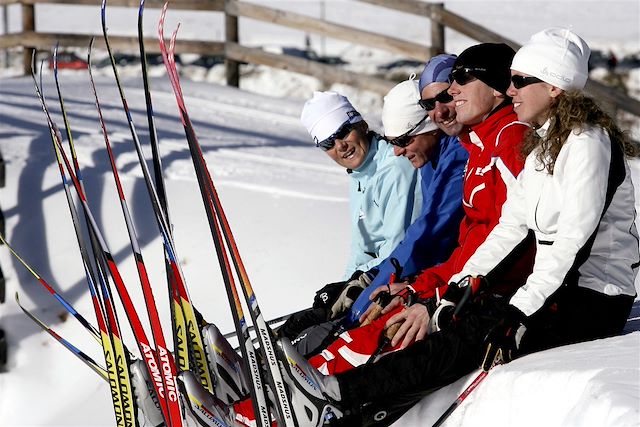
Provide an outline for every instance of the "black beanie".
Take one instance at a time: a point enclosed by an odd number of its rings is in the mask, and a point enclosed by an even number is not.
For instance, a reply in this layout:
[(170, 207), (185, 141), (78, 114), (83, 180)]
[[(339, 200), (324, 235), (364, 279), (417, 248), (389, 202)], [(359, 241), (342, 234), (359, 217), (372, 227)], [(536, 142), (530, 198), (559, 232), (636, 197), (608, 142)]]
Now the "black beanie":
[(486, 70), (473, 72), (472, 75), (485, 83), (492, 88), (505, 94), (510, 84), (510, 68), (515, 52), (512, 48), (503, 43), (496, 44), (492, 43), (484, 43), (469, 47), (460, 54), (454, 63), (453, 70), (461, 68), (478, 68)]

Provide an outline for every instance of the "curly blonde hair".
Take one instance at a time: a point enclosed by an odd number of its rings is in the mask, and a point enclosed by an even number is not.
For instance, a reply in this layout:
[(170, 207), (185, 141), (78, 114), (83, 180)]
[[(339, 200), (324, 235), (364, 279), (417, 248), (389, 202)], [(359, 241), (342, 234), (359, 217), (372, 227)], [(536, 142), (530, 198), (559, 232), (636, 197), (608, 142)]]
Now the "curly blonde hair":
[(629, 140), (624, 132), (618, 127), (613, 118), (606, 113), (590, 98), (577, 91), (568, 91), (559, 96), (556, 103), (551, 106), (549, 115), (550, 126), (544, 138), (540, 138), (538, 134), (532, 130), (526, 136), (521, 146), (521, 153), (525, 157), (538, 147), (542, 147), (536, 156), (538, 161), (549, 173), (553, 174), (555, 162), (564, 143), (572, 131), (581, 132), (585, 126), (594, 126), (604, 129), (613, 143), (619, 144), (626, 156), (631, 157), (640, 157), (640, 148)]

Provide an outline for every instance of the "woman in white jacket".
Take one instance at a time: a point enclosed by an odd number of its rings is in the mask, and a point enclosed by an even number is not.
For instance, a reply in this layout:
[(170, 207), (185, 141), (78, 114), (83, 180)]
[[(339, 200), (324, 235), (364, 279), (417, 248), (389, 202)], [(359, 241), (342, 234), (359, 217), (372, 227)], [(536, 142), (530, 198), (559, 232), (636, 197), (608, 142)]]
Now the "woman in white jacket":
[(524, 352), (619, 333), (625, 323), (635, 296), (634, 281), (639, 261), (638, 238), (635, 226), (634, 193), (626, 157), (638, 156), (637, 148), (629, 143), (611, 118), (580, 92), (586, 82), (589, 47), (579, 36), (566, 29), (551, 28), (536, 34), (517, 53), (512, 63), (512, 83), (507, 93), (511, 96), (519, 120), (529, 123), (533, 127), (522, 148), (526, 163), (513, 192), (509, 193), (498, 225), (467, 263), (462, 272), (451, 278), (455, 282), (467, 275), (476, 276), (489, 274), (532, 231), (538, 244), (533, 272), (508, 302), (515, 320), (530, 327), (522, 343)]

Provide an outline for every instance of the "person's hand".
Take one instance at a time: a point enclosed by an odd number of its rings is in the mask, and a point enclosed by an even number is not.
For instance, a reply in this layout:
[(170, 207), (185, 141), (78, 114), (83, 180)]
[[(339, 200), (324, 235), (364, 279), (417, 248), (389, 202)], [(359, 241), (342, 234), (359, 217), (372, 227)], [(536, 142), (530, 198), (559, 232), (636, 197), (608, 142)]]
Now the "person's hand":
[(362, 273), (357, 277), (347, 282), (331, 307), (329, 315), (330, 319), (334, 319), (343, 314), (351, 307), (360, 294), (371, 282), (371, 277), (366, 273)]
[(390, 344), (395, 347), (401, 340), (402, 342), (400, 349), (404, 349), (414, 341), (419, 341), (425, 338), (428, 332), (430, 316), (426, 307), (421, 304), (413, 304), (400, 312), (389, 318), (384, 327), (390, 329), (396, 324), (401, 323)]
[(482, 369), (487, 371), (497, 364), (507, 363), (517, 357), (521, 341), (527, 329), (520, 320), (525, 316), (513, 306), (509, 306), (505, 315), (493, 328), (488, 334), (485, 340), (486, 346), (484, 359), (482, 363)]
[[(358, 320), (363, 325), (368, 318), (368, 323), (369, 323), (381, 315), (389, 312), (401, 304), (403, 300), (401, 296), (396, 296), (384, 307), (375, 302), (371, 304)], [(370, 300), (376, 301), (382, 292), (387, 292), (391, 295), (395, 295), (401, 292), (408, 286), (408, 282), (401, 282), (399, 283), (393, 283), (389, 285), (382, 285), (373, 291), (370, 296)]]

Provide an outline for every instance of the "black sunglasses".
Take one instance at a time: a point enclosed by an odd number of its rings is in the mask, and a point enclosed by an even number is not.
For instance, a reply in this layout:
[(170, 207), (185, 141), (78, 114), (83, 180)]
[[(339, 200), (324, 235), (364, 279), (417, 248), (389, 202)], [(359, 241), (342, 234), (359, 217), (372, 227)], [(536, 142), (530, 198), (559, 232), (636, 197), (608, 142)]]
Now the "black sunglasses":
[(433, 98), (422, 99), (417, 102), (422, 108), (428, 112), (434, 109), (436, 105), (436, 102), (444, 103), (448, 103), (452, 101), (453, 97), (448, 93), (448, 88), (440, 92)]
[(392, 139), (385, 136), (385, 140), (386, 140), (391, 144), (399, 147), (404, 148), (411, 144), (412, 139), (414, 135), (410, 135), (413, 131), (419, 127), (428, 117), (426, 114), (414, 127), (409, 130), (404, 134), (398, 137)]
[(464, 67), (454, 69), (449, 76), (449, 83), (455, 82), (462, 86), (475, 80), (478, 78), (477, 74), (486, 73), (486, 68)]
[(515, 89), (520, 89), (529, 85), (542, 82), (544, 81), (536, 77), (531, 76), (527, 77), (520, 75), (515, 75), (511, 76), (511, 81)]
[(336, 132), (324, 140), (320, 142), (316, 141), (316, 147), (320, 147), (322, 150), (327, 151), (331, 150), (335, 146), (335, 142), (337, 139), (344, 140), (351, 132), (355, 126), (349, 122), (345, 122)]

